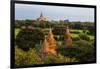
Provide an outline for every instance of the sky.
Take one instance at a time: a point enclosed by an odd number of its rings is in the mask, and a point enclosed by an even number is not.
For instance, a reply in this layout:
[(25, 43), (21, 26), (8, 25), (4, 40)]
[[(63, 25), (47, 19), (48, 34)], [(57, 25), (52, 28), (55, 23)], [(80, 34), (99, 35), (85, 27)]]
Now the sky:
[(90, 22), (94, 22), (94, 8), (90, 8), (76, 7), (69, 7), (65, 6), (67, 7), (61, 6), (54, 6), (40, 5), (36, 5), (22, 4), (15, 4), (15, 19), (18, 20), (22, 20), (29, 19), (33, 20), (31, 19), (36, 20), (40, 15), (42, 11), (44, 17), (49, 21), (54, 20), (58, 21), (59, 20), (67, 20), (68, 19), (70, 21), (79, 21), (84, 22), (89, 21)]

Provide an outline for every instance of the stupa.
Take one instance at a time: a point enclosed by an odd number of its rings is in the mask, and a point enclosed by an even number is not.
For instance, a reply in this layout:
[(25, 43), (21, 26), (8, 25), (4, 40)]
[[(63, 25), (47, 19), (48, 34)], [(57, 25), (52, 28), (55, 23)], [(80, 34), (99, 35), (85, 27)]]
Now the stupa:
[(56, 55), (56, 39), (55, 41), (54, 36), (52, 32), (52, 31), (51, 27), (47, 36), (47, 40), (49, 44), (49, 49), (50, 53), (51, 53), (55, 55)]
[(47, 55), (45, 54), (49, 54), (56, 55), (56, 39), (55, 41), (54, 36), (52, 32), (51, 27), (49, 31), (49, 32), (47, 36), (47, 38), (46, 36), (42, 44), (40, 45), (42, 45), (41, 48), (41, 53)]
[(66, 32), (64, 36), (64, 45), (68, 47), (72, 47), (72, 40), (71, 35), (69, 31), (69, 27), (67, 26)]
[(49, 44), (46, 38), (46, 35), (45, 38), (43, 42), (41, 47), (41, 51), (43, 54), (47, 54), (49, 51)]

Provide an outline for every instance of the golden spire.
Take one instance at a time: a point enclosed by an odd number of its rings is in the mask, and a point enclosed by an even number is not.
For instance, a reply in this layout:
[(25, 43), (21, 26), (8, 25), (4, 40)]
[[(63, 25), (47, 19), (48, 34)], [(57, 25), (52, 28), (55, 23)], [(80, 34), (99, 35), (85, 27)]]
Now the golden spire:
[(49, 44), (49, 53), (54, 54), (52, 55), (56, 55), (56, 39), (55, 41), (54, 36), (52, 32), (52, 31), (51, 27), (47, 36), (47, 40)]
[(42, 51), (43, 53), (47, 53), (49, 49), (49, 44), (46, 38), (46, 35), (42, 45)]
[(55, 41), (54, 36), (52, 32), (52, 29), (50, 28), (47, 38), (48, 41), (51, 46), (55, 46), (56, 44), (56, 39)]
[(56, 42), (54, 38), (54, 36), (52, 32), (52, 31), (51, 27), (48, 34), (46, 38), (46, 35), (42, 45), (41, 52), (44, 54), (49, 54), (56, 55)]

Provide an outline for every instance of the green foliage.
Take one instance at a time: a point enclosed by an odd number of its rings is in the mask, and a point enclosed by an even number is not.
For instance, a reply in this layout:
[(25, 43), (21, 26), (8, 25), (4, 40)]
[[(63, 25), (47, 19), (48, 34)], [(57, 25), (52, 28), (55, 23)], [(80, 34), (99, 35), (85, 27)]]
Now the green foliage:
[(38, 57), (37, 53), (35, 49), (28, 49), (30, 50), (26, 52), (21, 49), (17, 47), (15, 47), (15, 65), (18, 66), (31, 65), (41, 64), (41, 60), (39, 56)]
[(47, 55), (43, 61), (44, 61), (44, 64), (51, 64), (58, 63), (62, 63), (62, 61), (58, 56), (48, 55), (48, 57)]
[(33, 21), (34, 20), (30, 20), (26, 19), (27, 20), (15, 20), (15, 28), (21, 28), (21, 26), (25, 26), (32, 25)]
[[(64, 36), (62, 35), (64, 35), (66, 31), (66, 27), (64, 26), (55, 26), (53, 30), (53, 34), (57, 36), (57, 37), (54, 38), (57, 39), (59, 41), (64, 40)], [(59, 37), (58, 38), (58, 36), (59, 36)]]
[(89, 30), (88, 34), (90, 35), (94, 35), (95, 33), (95, 27), (93, 26), (89, 26), (89, 27), (88, 31)]
[[(48, 64), (61, 63), (78, 62), (94, 61), (96, 59), (94, 54), (95, 54), (94, 47), (95, 43), (94, 45), (94, 39), (90, 40), (91, 37), (89, 36), (93, 36), (94, 37), (95, 32), (94, 23), (88, 22), (74, 22), (66, 23), (66, 24), (62, 21), (50, 21), (52, 22), (47, 21), (43, 22), (44, 21), (39, 22), (34, 20), (35, 21), (31, 20), (16, 20), (15, 23), (15, 27), (18, 28), (17, 32), (15, 32), (16, 36), (16, 42), (15, 42), (18, 47), (15, 47), (15, 65), (18, 66), (23, 65), (27, 65), (44, 64)], [(55, 36), (54, 36), (58, 43), (57, 54), (56, 56), (50, 55), (45, 56), (45, 58), (43, 59), (38, 55), (42, 53), (38, 53), (40, 45), (38, 44), (41, 42), (39, 41), (44, 39), (44, 34), (48, 34), (49, 30), (48, 28), (49, 28), (51, 27), (53, 28), (53, 32)], [(68, 48), (67, 45), (65, 48), (62, 42), (62, 40), (64, 40), (63, 34), (64, 36), (66, 29), (67, 24), (71, 29), (70, 32), (72, 36), (73, 44), (72, 42), (72, 47)], [(34, 25), (34, 29), (18, 29), (21, 28), (23, 26), (29, 26), (33, 23), (35, 24), (31, 26), (33, 27)], [(40, 29), (36, 29), (38, 28), (42, 28), (45, 30)]]
[(73, 29), (85, 29), (89, 30), (90, 29), (94, 29), (94, 25), (95, 26), (93, 22), (70, 22), (69, 25), (70, 28)]
[(77, 57), (77, 54), (81, 53), (79, 52), (81, 51), (77, 48), (72, 47), (70, 48), (65, 47), (63, 48), (59, 48), (58, 47), (57, 52), (60, 53), (65, 56), (68, 57), (72, 58), (73, 57)]
[(34, 49), (36, 48), (30, 48), (29, 51), (24, 51), (16, 46), (15, 47), (15, 66), (23, 66), (32, 65), (45, 64), (49, 64), (60, 63), (64, 63), (75, 62), (79, 62), (79, 60), (73, 57), (72, 58), (68, 57), (64, 57), (64, 56), (60, 54), (53, 56), (55, 55), (49, 55), (51, 54), (44, 56), (44, 58), (39, 57), (38, 55), (39, 53)]
[(36, 46), (34, 45), (41, 42), (39, 41), (44, 39), (44, 34), (42, 29), (24, 29), (20, 31), (16, 37), (16, 43), (18, 46), (19, 47), (24, 50), (29, 50), (29, 48), (34, 48)]
[(64, 62), (67, 63), (79, 62), (79, 59), (78, 59), (74, 57), (70, 58), (72, 57), (65, 57), (65, 58)]
[(73, 57), (72, 58), (70, 57), (64, 57), (63, 55), (59, 54), (55, 56), (54, 55), (50, 55), (46, 56), (44, 60), (43, 59), (44, 63), (45, 64), (49, 64), (60, 63), (64, 63), (75, 62), (79, 62), (79, 60)]
[[(92, 22), (69, 22), (67, 23), (63, 21), (43, 21), (39, 22), (35, 20), (15, 20), (15, 27), (18, 28), (19, 28), (24, 25), (24, 26), (31, 25), (34, 21), (34, 27), (50, 28), (48, 27), (51, 27), (49, 26), (54, 27), (58, 25), (59, 26), (65, 26), (66, 28), (67, 24), (71, 29), (86, 29), (90, 31), (89, 34), (95, 34), (92, 32), (96, 31), (94, 29), (94, 23)], [(41, 25), (41, 24), (45, 24), (46, 25)]]
[(90, 61), (94, 61), (95, 59), (94, 53), (95, 54), (94, 46), (95, 45), (91, 44), (92, 43), (85, 40), (81, 40), (77, 43), (79, 50), (81, 50), (79, 58), (81, 62)]
[(34, 27), (45, 28), (50, 28), (52, 25), (52, 23), (48, 21), (35, 21), (34, 23)]
[(95, 51), (94, 50), (94, 46), (91, 42), (89, 43), (88, 41), (84, 40), (80, 40), (76, 42), (75, 41), (72, 47), (70, 48), (64, 47), (60, 47), (57, 49), (57, 53), (59, 53), (65, 56), (66, 57), (74, 58), (72, 57), (77, 58), (77, 60), (81, 61), (79, 62), (93, 61), (95, 60), (95, 56), (94, 55)]
[(87, 34), (81, 33), (83, 34), (79, 34), (80, 39), (90, 41), (90, 39)]
[(80, 31), (70, 31), (70, 33), (79, 34), (80, 34)]
[(55, 26), (53, 30), (53, 33), (56, 35), (64, 35), (66, 31), (66, 27), (64, 26)]
[(72, 37), (73, 42), (74, 41), (76, 41), (80, 40), (80, 37)]

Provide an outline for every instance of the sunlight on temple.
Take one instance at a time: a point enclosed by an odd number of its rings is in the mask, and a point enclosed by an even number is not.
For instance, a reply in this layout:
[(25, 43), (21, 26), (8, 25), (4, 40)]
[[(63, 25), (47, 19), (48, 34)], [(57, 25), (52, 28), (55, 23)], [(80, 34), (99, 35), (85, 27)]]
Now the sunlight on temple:
[(43, 42), (41, 50), (43, 54), (49, 54), (56, 55), (56, 39), (55, 41), (54, 36), (52, 32), (51, 27), (49, 31), (49, 32), (47, 36), (47, 38), (46, 36)]

